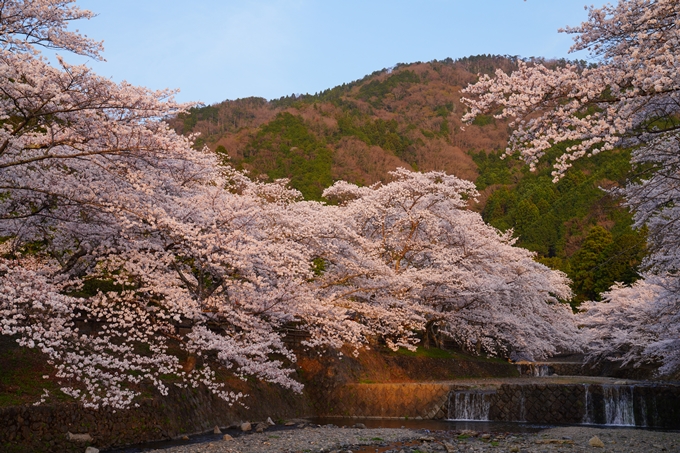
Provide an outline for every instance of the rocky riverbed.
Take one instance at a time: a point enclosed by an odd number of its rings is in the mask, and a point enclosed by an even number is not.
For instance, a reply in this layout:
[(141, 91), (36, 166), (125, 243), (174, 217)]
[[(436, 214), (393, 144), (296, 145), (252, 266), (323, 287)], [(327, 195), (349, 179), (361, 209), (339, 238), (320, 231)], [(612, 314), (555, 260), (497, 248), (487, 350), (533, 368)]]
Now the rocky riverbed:
[(436, 431), (381, 428), (377, 429), (341, 428), (330, 425), (318, 427), (309, 425), (296, 429), (281, 431), (266, 431), (222, 440), (174, 447), (155, 451), (159, 453), (371, 453), (434, 453), (475, 452), (520, 453), (569, 452), (635, 453), (680, 452), (680, 432), (667, 432), (630, 429), (606, 429), (590, 427), (563, 427), (547, 429), (536, 433), (488, 433), (472, 431)]

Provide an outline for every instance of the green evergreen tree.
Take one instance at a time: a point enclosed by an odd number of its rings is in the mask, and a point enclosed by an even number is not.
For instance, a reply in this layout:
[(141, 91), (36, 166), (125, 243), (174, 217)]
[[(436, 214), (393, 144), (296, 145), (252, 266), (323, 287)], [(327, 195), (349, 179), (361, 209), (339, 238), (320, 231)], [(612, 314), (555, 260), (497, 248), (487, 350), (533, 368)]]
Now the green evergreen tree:
[(599, 297), (599, 292), (605, 290), (603, 283), (599, 277), (602, 273), (600, 268), (604, 265), (607, 259), (606, 250), (613, 242), (613, 238), (611, 233), (601, 226), (595, 225), (589, 231), (580, 249), (576, 252), (572, 258), (571, 263), (572, 272), (570, 276), (573, 282), (573, 289), (576, 294), (574, 301), (576, 305), (585, 300), (597, 300)]

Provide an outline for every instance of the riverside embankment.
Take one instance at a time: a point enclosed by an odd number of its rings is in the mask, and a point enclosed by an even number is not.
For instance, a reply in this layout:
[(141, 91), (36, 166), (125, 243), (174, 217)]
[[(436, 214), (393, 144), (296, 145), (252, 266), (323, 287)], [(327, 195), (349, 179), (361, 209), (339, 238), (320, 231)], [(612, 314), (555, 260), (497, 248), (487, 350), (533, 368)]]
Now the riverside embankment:
[[(671, 429), (680, 429), (680, 386), (670, 383), (626, 380), (593, 376), (554, 376), (555, 370), (578, 369), (572, 361), (567, 364), (527, 364), (519, 366), (502, 361), (467, 357), (444, 351), (434, 351), (435, 356), (371, 353), (362, 352), (358, 357), (300, 357), (298, 374), (306, 385), (305, 393), (300, 395), (263, 383), (236, 381), (249, 396), (242, 405), (229, 406), (203, 389), (174, 390), (168, 398), (147, 398), (136, 408), (127, 411), (89, 410), (68, 402), (54, 402), (39, 406), (27, 404), (0, 408), (0, 452), (83, 451), (88, 444), (103, 450), (158, 440), (173, 439), (235, 425), (245, 421), (260, 422), (270, 418), (280, 423), (291, 418), (338, 417), (366, 417), (374, 419), (410, 420), (451, 419), (522, 424), (610, 424)], [(509, 427), (506, 431), (523, 431)]]

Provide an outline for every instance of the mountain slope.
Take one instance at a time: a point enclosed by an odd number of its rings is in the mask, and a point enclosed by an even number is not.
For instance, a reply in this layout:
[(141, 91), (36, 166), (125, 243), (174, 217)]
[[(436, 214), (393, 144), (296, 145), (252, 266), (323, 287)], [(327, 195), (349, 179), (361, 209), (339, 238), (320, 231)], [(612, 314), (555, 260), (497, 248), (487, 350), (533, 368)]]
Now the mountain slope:
[(515, 63), (503, 57), (487, 57), (483, 56), (454, 61), (418, 63), (378, 71), (361, 80), (313, 95), (291, 96), (268, 102), (260, 97), (228, 101), (194, 110), (174, 121), (173, 126), (182, 133), (201, 132), (200, 143), (228, 154), (235, 166), (249, 170), (253, 176), (285, 177), (308, 198), (318, 199), (323, 188), (334, 180), (342, 179), (362, 184), (370, 184), (386, 178), (388, 172), (400, 166), (422, 170), (441, 170), (472, 181), (477, 177), (476, 165), (468, 154), (468, 150), (491, 150), (504, 149), (508, 135), (507, 124), (483, 118), (462, 131), (460, 121), (464, 108), (460, 102), (460, 89), (476, 79), (476, 71), (488, 72), (498, 67), (511, 69)]
[(631, 173), (627, 152), (620, 151), (605, 153), (576, 165), (559, 184), (552, 184), (548, 163), (540, 165), (537, 173), (531, 173), (516, 159), (500, 159), (501, 151), (505, 149), (510, 130), (507, 123), (483, 115), (464, 128), (460, 119), (464, 112), (460, 90), (477, 79), (477, 74), (514, 70), (517, 59), (494, 56), (478, 56), (461, 59), (399, 65), (378, 71), (362, 79), (311, 95), (293, 95), (270, 101), (260, 98), (240, 99), (194, 109), (170, 122), (174, 127), (184, 134), (200, 132), (198, 146), (205, 145), (223, 155), (237, 168), (249, 170), (251, 177), (269, 179), (287, 178), (308, 199), (319, 200), (324, 189), (340, 178), (364, 186), (389, 179), (389, 171), (401, 166), (423, 171), (439, 170), (476, 182), (481, 194), (473, 208), (480, 211), (486, 221), (502, 230), (513, 228), (519, 245), (536, 252), (539, 261), (567, 273), (574, 281), (574, 306), (587, 299), (595, 299), (615, 281), (630, 283), (638, 278), (637, 269), (645, 251), (644, 235), (631, 229), (631, 216), (617, 201), (599, 188), (621, 186)]

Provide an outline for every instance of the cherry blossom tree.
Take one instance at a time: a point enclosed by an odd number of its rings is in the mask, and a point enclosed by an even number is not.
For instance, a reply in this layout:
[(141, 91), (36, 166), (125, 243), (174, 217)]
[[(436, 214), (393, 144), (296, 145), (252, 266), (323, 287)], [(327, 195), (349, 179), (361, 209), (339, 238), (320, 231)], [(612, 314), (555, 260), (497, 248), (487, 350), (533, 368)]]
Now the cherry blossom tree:
[(293, 322), (309, 331), (308, 346), (360, 346), (376, 335), (388, 336), (398, 343), (410, 344), (412, 319), (376, 306), (361, 306), (349, 294), (339, 295), (340, 280), (316, 283), (314, 262), (324, 256), (357, 269), (379, 263), (362, 252), (360, 237), (340, 222), (341, 214), (318, 203), (300, 202), (299, 192), (285, 188), (285, 181), (261, 184), (221, 164), (211, 152), (193, 150), (190, 138), (178, 136), (161, 120), (188, 107), (174, 102), (169, 91), (155, 92), (101, 78), (86, 67), (69, 65), (61, 59), (57, 68), (38, 57), (35, 45), (98, 56), (98, 44), (65, 30), (67, 20), (92, 16), (69, 5), (73, 2), (37, 1), (4, 3), (0, 88), (0, 237), (4, 238), (0, 275), (0, 334), (16, 336), (20, 345), (39, 348), (55, 367), (62, 390), (92, 407), (128, 408), (145, 384), (167, 395), (168, 383), (160, 377), (171, 375), (178, 386), (203, 384), (230, 403), (240, 398), (216, 378), (216, 369), (225, 367), (240, 377), (250, 375), (300, 391), (301, 385), (289, 377), (295, 356), (284, 344), (285, 326)]
[[(324, 192), (325, 197), (342, 202), (339, 208), (349, 224), (363, 239), (362, 247), (368, 255), (383, 263), (377, 276), (344, 270), (339, 276), (349, 282), (355, 300), (359, 300), (365, 305), (383, 305), (386, 312), (397, 313), (410, 308), (415, 326), (422, 330), (434, 328), (469, 350), (507, 356), (512, 352), (526, 358), (544, 358), (557, 352), (579, 351), (578, 335), (569, 309), (557, 300), (569, 297), (568, 279), (563, 273), (551, 270), (534, 261), (532, 252), (513, 246), (512, 232), (502, 233), (483, 222), (480, 215), (467, 209), (467, 202), (477, 194), (473, 184), (441, 172), (416, 173), (400, 169), (392, 173), (394, 180), (388, 184), (360, 187), (344, 182), (338, 182)], [(390, 316), (379, 321), (390, 322)]]
[(63, 391), (81, 399), (88, 406), (128, 407), (145, 383), (168, 393), (161, 375), (174, 375), (179, 386), (204, 384), (229, 402), (240, 397), (215, 380), (215, 366), (231, 368), (238, 376), (251, 375), (300, 390), (283, 361), (270, 358), (276, 353), (290, 364), (295, 358), (282, 342), (281, 326), (310, 313), (333, 324), (343, 312), (309, 307), (314, 301), (305, 283), (312, 277), (306, 249), (286, 235), (278, 213), (285, 202), (299, 196), (277, 184), (256, 184), (231, 169), (219, 167), (213, 154), (191, 149), (191, 140), (177, 135), (161, 120), (188, 107), (174, 103), (168, 91), (155, 92), (103, 79), (84, 66), (72, 66), (61, 60), (55, 68), (37, 56), (36, 45), (98, 56), (99, 44), (65, 30), (68, 20), (92, 17), (66, 1), (38, 0), (2, 2), (0, 76), (0, 236), (4, 237), (4, 258), (0, 266), (0, 334), (17, 336), (20, 345), (42, 349), (54, 366)]
[(673, 278), (664, 278), (653, 274), (649, 274), (630, 286), (616, 285), (608, 292), (603, 295), (603, 302), (587, 302), (583, 307), (584, 312), (579, 318), (588, 346), (588, 359), (593, 362), (606, 361), (617, 361), (624, 365), (640, 366), (645, 365), (659, 367), (659, 373), (663, 375), (672, 375), (680, 366), (677, 350), (680, 333), (680, 316), (677, 309), (678, 280)]
[(230, 403), (240, 398), (215, 375), (223, 367), (239, 377), (252, 376), (300, 391), (301, 387), (290, 375), (295, 356), (284, 342), (286, 325), (299, 325), (308, 332), (307, 347), (360, 347), (378, 336), (392, 347), (414, 347), (417, 331), (436, 326), (463, 345), (498, 353), (516, 351), (542, 356), (574, 347), (572, 318), (554, 298), (568, 295), (565, 276), (533, 262), (531, 253), (513, 247), (511, 238), (483, 224), (479, 216), (466, 210), (466, 200), (476, 195), (472, 184), (441, 173), (418, 174), (399, 169), (392, 183), (363, 189), (340, 181), (325, 193), (343, 202), (338, 206), (304, 201), (282, 181), (263, 183), (251, 181), (206, 150), (193, 150), (191, 138), (179, 136), (162, 121), (188, 107), (174, 102), (170, 91), (154, 92), (97, 76), (87, 67), (70, 65), (61, 59), (55, 67), (39, 57), (39, 46), (99, 57), (100, 45), (67, 29), (68, 21), (92, 16), (64, 0), (2, 1), (0, 24), (0, 274), (0, 334), (14, 336), (21, 345), (40, 349), (48, 357), (63, 391), (92, 407), (128, 408), (146, 385), (167, 394), (169, 382), (181, 387), (204, 385)]
[[(518, 70), (510, 74), (498, 71), (495, 77), (481, 76), (479, 82), (465, 89), (468, 97), (465, 101), (471, 109), (465, 118), (468, 122), (481, 112), (493, 112), (497, 118), (512, 118), (514, 128), (507, 153), (517, 152), (533, 167), (553, 144), (567, 141), (570, 145), (555, 163), (554, 178), (559, 179), (574, 160), (617, 147), (633, 147), (632, 161), (637, 165), (639, 176), (620, 192), (625, 196), (627, 205), (633, 209), (637, 226), (646, 225), (649, 231), (650, 254), (645, 262), (648, 272), (664, 280), (664, 288), (677, 288), (679, 253), (678, 227), (680, 194), (678, 190), (680, 126), (680, 29), (678, 23), (680, 4), (673, 0), (620, 0), (617, 5), (589, 9), (589, 20), (579, 26), (562, 30), (577, 35), (572, 50), (589, 50), (595, 63), (588, 66), (572, 64), (557, 67), (520, 63)], [(677, 327), (659, 332), (660, 337), (648, 337), (634, 349), (637, 358), (643, 360), (671, 344), (675, 345), (675, 351), (664, 357), (663, 371), (677, 370), (680, 362)], [(668, 304), (678, 307), (678, 292), (667, 289), (648, 300), (657, 315), (647, 317), (660, 325), (675, 325), (677, 318), (671, 316), (672, 311), (660, 309)], [(630, 290), (617, 286), (606, 296), (609, 304), (628, 304)], [(612, 345), (612, 354), (616, 354), (616, 347)]]
[(0, 14), (2, 18), (0, 25), (0, 44), (3, 49), (15, 52), (23, 52), (36, 53), (36, 46), (53, 49), (64, 50), (91, 57), (101, 59), (100, 53), (103, 49), (101, 44), (81, 35), (77, 32), (72, 32), (67, 29), (70, 22), (95, 17), (92, 12), (74, 7), (75, 0), (33, 0), (27, 1), (7, 0), (0, 3)]

